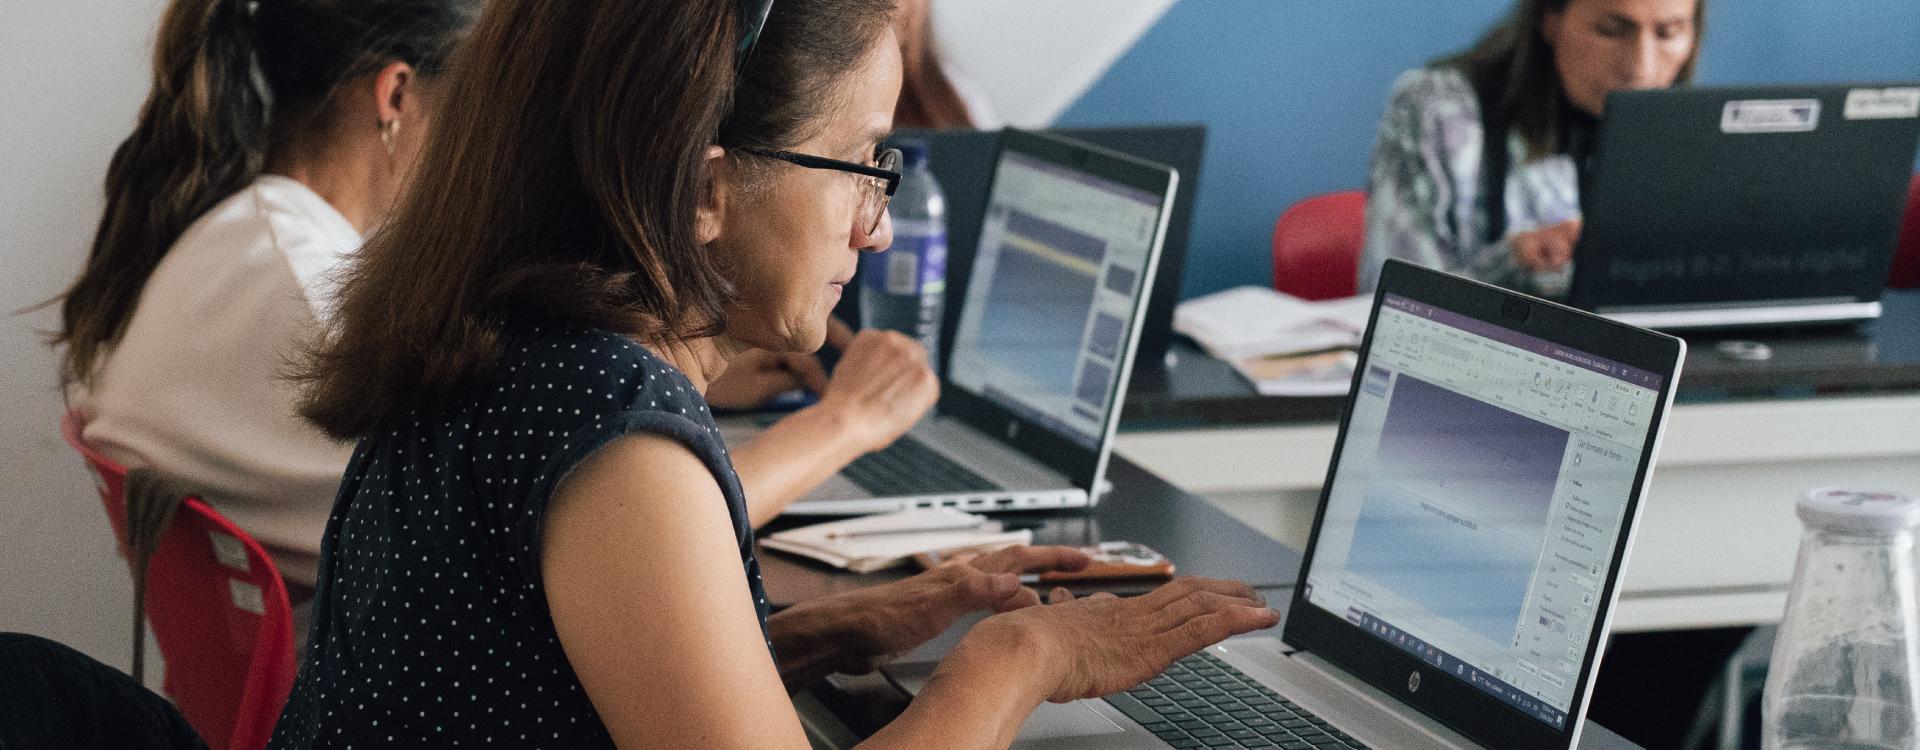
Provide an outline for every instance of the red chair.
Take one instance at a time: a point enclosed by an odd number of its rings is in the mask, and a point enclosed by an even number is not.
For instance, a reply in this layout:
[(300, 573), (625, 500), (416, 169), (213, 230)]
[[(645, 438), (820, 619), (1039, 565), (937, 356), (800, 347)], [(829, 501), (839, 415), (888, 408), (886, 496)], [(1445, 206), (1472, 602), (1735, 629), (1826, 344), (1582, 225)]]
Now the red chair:
[(1353, 190), (1308, 197), (1288, 208), (1276, 222), (1272, 243), (1275, 290), (1308, 300), (1322, 300), (1353, 296), (1356, 292), (1356, 276), (1363, 243), (1365, 191)]
[[(295, 678), (291, 608), (282, 575), (261, 546), (249, 535), (195, 496), (182, 500), (163, 533), (148, 564), (145, 610), (166, 665), (163, 689), (212, 749), (258, 750), (266, 745)], [(127, 469), (88, 446), (81, 439), (85, 416), (69, 411), (62, 423), (64, 436), (92, 470), (124, 555), (128, 550), (126, 497)]]
[(94, 476), (96, 486), (109, 517), (119, 548), (124, 558), (127, 550), (127, 516), (124, 491), (126, 469), (85, 443), (81, 437), (86, 421), (85, 416), (77, 410), (70, 410), (62, 418), (62, 433), (70, 446), (81, 455)]
[(1904, 218), (1904, 224), (1899, 237), (1895, 257), (1890, 275), (1889, 286), (1903, 289), (1920, 287), (1920, 173), (1916, 173), (1913, 178)]

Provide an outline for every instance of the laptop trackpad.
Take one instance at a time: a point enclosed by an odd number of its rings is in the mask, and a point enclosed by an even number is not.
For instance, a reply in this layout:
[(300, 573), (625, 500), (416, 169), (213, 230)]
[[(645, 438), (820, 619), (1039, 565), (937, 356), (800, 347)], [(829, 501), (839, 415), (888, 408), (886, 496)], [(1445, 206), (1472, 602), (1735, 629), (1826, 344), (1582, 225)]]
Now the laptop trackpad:
[[(1127, 731), (1123, 727), (1099, 712), (1090, 701), (1078, 701), (1070, 704), (1044, 703), (1031, 714), (1016, 736), (1016, 742), (1056, 739), (1113, 734)], [(937, 664), (933, 662), (911, 662), (885, 665), (880, 671), (899, 689), (910, 696), (918, 694)]]
[(1118, 733), (1126, 730), (1101, 714), (1086, 700), (1067, 704), (1044, 703), (1031, 714), (1016, 736), (1016, 742), (1068, 738)]

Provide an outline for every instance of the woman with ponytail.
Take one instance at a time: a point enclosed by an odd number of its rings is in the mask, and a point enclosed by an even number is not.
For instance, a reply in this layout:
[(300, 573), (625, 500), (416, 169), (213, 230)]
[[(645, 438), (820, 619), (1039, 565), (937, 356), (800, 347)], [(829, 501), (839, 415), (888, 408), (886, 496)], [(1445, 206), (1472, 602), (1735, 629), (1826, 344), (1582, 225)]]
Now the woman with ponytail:
[(289, 359), (321, 330), (331, 306), (333, 270), (386, 215), (406, 179), (427, 130), (432, 84), (478, 9), (475, 0), (175, 0), (165, 9), (155, 46), (153, 85), (132, 133), (113, 155), (106, 182), (106, 203), (84, 271), (63, 297), (61, 377), (72, 403), (88, 417), (84, 439), (124, 465), (161, 468), (202, 491), (208, 501), (254, 536), (273, 554), (301, 614), (316, 576), (321, 536), (351, 445), (327, 438), (297, 418), (296, 389), (282, 378)]

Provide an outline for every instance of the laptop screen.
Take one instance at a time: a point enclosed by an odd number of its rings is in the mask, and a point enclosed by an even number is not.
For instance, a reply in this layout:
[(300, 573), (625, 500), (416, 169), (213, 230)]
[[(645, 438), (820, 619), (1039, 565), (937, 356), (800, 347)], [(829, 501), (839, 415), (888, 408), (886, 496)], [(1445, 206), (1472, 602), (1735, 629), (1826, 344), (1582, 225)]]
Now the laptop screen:
[(1361, 375), (1302, 596), (1306, 601), (1559, 731), (1566, 728), (1620, 535), (1662, 392), (1663, 376), (1387, 292), (1381, 298), (1365, 372)]
[(948, 382), (1091, 450), (1097, 447), (1117, 398), (1115, 386), (1138, 307), (1165, 197), (1008, 149), (1001, 152), (948, 366)]

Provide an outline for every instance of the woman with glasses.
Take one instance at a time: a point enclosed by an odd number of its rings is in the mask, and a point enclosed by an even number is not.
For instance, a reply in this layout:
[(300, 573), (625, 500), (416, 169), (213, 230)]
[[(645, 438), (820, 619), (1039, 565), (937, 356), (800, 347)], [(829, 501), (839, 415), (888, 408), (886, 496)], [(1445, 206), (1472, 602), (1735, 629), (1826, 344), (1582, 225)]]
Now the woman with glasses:
[[(749, 441), (733, 448), (731, 457), (746, 496), (749, 523), (756, 529), (773, 520), (781, 511), (864, 454), (887, 447), (922, 418), (938, 398), (938, 380), (919, 341), (898, 332), (883, 330), (850, 331), (838, 321), (829, 319), (825, 341), (840, 350), (840, 357), (830, 377), (811, 351), (753, 348), (735, 353), (702, 395), (712, 408), (742, 410), (757, 408), (777, 394), (803, 388), (819, 394), (819, 402), (787, 415)], [(785, 162), (797, 167), (842, 172), (850, 176), (857, 199), (855, 225), (877, 237), (889, 201), (900, 180), (898, 151), (889, 149), (859, 163), (828, 159), (772, 149), (742, 149), (742, 155)], [(835, 293), (843, 293), (845, 281)]]
[(1108, 694), (1150, 677), (1178, 658), (1232, 634), (1274, 625), (1276, 618), (1244, 584), (1185, 578), (1137, 599), (1055, 597), (1043, 608), (1016, 573), (1086, 565), (1073, 550), (1018, 547), (888, 584), (769, 613), (740, 481), (700, 394), (736, 351), (815, 349), (860, 253), (883, 250), (891, 240), (885, 197), (896, 177), (879, 145), (890, 129), (901, 73), (888, 0), (493, 0), (457, 57), (420, 173), (391, 223), (373, 237), (345, 279), (336, 329), (309, 367), (305, 414), (332, 436), (360, 439), (328, 528), (313, 643), (270, 746), (456, 746), (807, 748), (788, 694), (830, 671), (863, 671), (934, 636), (968, 610), (1001, 610), (972, 628), (904, 714), (870, 740), (869, 746), (1003, 747), (1037, 703)]
[(1375, 288), (1384, 259), (1394, 257), (1534, 294), (1562, 297), (1569, 283), (1571, 255), (1581, 231), (1580, 187), (1607, 95), (1614, 90), (1667, 87), (1692, 80), (1705, 16), (1705, 0), (1519, 0), (1512, 14), (1467, 51), (1402, 75), (1394, 86), (1370, 165), (1365, 241), (1357, 285), (1363, 293)]
[[(901, 0), (893, 15), (896, 38), (900, 41), (903, 63), (903, 81), (894, 121), (897, 128), (947, 129), (951, 128), (996, 129), (1002, 126), (989, 101), (938, 50), (932, 28), (931, 0)], [(709, 387), (706, 398), (714, 408), (745, 410), (759, 408), (780, 395), (800, 389), (821, 393), (828, 380), (820, 360), (810, 353), (785, 353), (751, 350), (731, 360), (727, 373)], [(867, 343), (838, 320), (829, 322), (828, 345), (838, 350)], [(850, 315), (856, 308), (842, 306), (842, 315)]]

